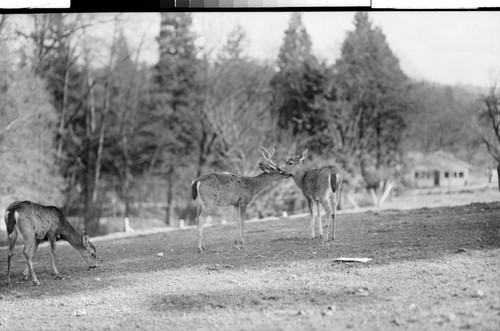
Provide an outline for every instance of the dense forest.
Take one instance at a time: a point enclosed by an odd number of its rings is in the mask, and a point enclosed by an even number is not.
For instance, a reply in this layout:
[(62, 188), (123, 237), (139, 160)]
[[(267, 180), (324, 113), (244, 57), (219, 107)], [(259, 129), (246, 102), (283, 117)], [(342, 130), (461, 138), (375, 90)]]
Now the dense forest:
[[(194, 222), (195, 205), (188, 193), (191, 180), (204, 173), (225, 171), (245, 175), (257, 175), (260, 157), (259, 146), (276, 146), (276, 160), (281, 161), (295, 152), (309, 147), (308, 165), (335, 164), (342, 170), (346, 190), (382, 190), (389, 181), (402, 187), (409, 151), (430, 152), (441, 149), (452, 152), (464, 160), (487, 168), (500, 162), (499, 99), (497, 88), (483, 91), (461, 86), (445, 86), (423, 81), (415, 81), (404, 73), (382, 30), (373, 24), (368, 13), (353, 13), (353, 25), (343, 41), (340, 56), (328, 65), (313, 53), (311, 39), (299, 13), (292, 13), (277, 58), (264, 61), (251, 58), (246, 51), (248, 42), (244, 29), (238, 25), (227, 36), (223, 46), (216, 53), (196, 46), (191, 13), (162, 13), (158, 39), (159, 61), (153, 67), (139, 61), (140, 44), (133, 51), (124, 35), (119, 14), (113, 18), (113, 36), (110, 42), (91, 34), (91, 27), (101, 19), (98, 14), (46, 14), (26, 15), (26, 30), (14, 27), (15, 16), (0, 15), (0, 201), (3, 207), (16, 198), (63, 206), (67, 214), (83, 217), (86, 230), (92, 234), (99, 232), (99, 219), (104, 216), (135, 217), (144, 214), (152, 203), (160, 203), (165, 224), (174, 224), (181, 218)], [(247, 212), (260, 217), (282, 211), (293, 212), (303, 200), (292, 182), (285, 181), (264, 193), (270, 199), (258, 199)]]

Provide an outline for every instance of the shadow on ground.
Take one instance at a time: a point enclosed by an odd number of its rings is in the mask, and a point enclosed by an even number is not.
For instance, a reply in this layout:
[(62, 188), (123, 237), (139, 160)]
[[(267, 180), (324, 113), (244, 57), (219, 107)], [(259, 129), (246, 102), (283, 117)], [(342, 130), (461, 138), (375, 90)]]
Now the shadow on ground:
[(289, 306), (295, 306), (298, 302), (306, 306), (312, 305), (317, 306), (327, 307), (334, 302), (342, 302), (344, 307), (358, 304), (362, 302), (365, 304), (379, 300), (378, 296), (365, 297), (361, 296), (358, 288), (353, 288), (343, 287), (337, 290), (321, 289), (309, 289), (290, 287), (282, 287), (279, 289), (268, 289), (264, 290), (246, 289), (242, 291), (241, 289), (233, 290), (207, 290), (200, 293), (178, 294), (156, 294), (149, 297), (150, 309), (159, 312), (200, 312), (209, 309), (231, 309), (260, 310), (272, 307), (278, 302), (282, 308)]

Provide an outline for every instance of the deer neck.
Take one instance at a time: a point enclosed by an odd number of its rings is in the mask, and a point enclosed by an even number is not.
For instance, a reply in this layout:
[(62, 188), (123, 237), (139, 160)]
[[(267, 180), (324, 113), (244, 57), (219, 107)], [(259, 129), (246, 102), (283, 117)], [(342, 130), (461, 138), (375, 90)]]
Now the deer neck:
[(284, 177), (278, 174), (269, 174), (264, 172), (254, 177), (249, 177), (249, 178), (253, 185), (253, 193), (255, 194), (259, 192), (269, 185), (274, 181), (278, 180), (279, 179)]
[(72, 247), (76, 248), (80, 248), (84, 246), (83, 243), (81, 234), (79, 234), (71, 224), (66, 221), (65, 221), (62, 229), (61, 234), (62, 239), (66, 240)]
[(302, 168), (298, 170), (292, 175), (292, 177), (297, 186), (301, 189), (303, 188), (303, 182), (306, 172), (307, 171)]

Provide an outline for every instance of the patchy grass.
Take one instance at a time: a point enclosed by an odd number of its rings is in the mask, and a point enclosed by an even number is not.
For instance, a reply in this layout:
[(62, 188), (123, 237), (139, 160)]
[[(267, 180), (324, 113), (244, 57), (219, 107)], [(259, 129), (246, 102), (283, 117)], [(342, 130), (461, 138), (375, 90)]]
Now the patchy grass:
[[(101, 261), (97, 270), (88, 271), (73, 249), (66, 245), (58, 245), (58, 267), (65, 279), (59, 280), (50, 276), (50, 252), (48, 246), (40, 247), (34, 266), (42, 286), (35, 287), (20, 278), (25, 262), (19, 245), (13, 260), (13, 283), (10, 287), (0, 286), (0, 330), (32, 329), (153, 330), (203, 329), (208, 330), (256, 330), (353, 329), (357, 330), (446, 329), (497, 330), (500, 322), (500, 202), (456, 207), (399, 211), (387, 211), (339, 215), (337, 225), (338, 241), (324, 246), (319, 240), (308, 241), (308, 219), (281, 219), (277, 221), (250, 223), (246, 225), (247, 250), (237, 251), (232, 244), (235, 228), (234, 224), (205, 228), (207, 252), (199, 255), (196, 250), (196, 231), (192, 229), (151, 235), (94, 242)], [(366, 264), (332, 263), (336, 257), (368, 257), (374, 259)], [(7, 249), (1, 248), (0, 277), (5, 278)]]

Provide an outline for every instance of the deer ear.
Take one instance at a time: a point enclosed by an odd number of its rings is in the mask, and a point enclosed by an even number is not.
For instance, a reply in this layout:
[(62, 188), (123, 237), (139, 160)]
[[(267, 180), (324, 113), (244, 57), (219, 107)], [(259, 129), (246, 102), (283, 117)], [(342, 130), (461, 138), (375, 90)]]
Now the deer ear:
[(269, 169), (267, 167), (265, 163), (261, 162), (259, 162), (259, 167), (262, 171), (267, 172), (268, 172)]
[(308, 151), (308, 149), (305, 149), (303, 153), (302, 153), (300, 157), (300, 161), (302, 161), (306, 158)]
[(84, 232), (82, 235), (82, 241), (84, 245), (84, 246), (88, 246), (89, 240), (89, 236), (88, 234)]

